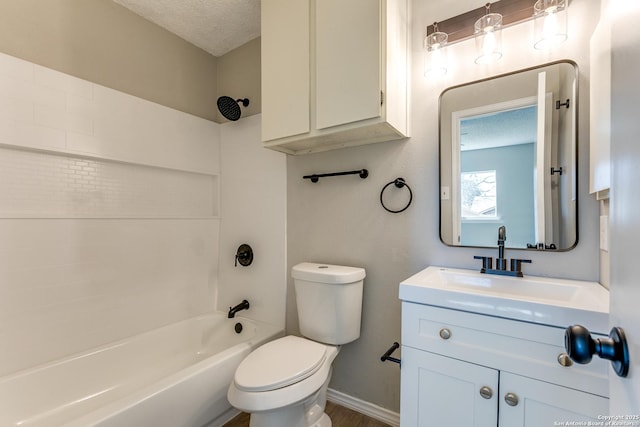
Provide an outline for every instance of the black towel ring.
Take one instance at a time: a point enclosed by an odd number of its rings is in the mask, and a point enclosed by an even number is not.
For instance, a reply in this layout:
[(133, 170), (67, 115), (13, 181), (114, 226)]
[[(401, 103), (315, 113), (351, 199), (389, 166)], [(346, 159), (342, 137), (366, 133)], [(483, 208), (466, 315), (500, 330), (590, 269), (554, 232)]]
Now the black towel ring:
[[(399, 213), (404, 211), (411, 205), (413, 196), (411, 189), (403, 178), (400, 177), (386, 184), (382, 189), (380, 195), (380, 202), (385, 210), (391, 213)], [(406, 187), (409, 191), (409, 200), (407, 204), (404, 208), (397, 210), (393, 210), (386, 207), (383, 201), (383, 194), (386, 188), (393, 184), (400, 189)]]

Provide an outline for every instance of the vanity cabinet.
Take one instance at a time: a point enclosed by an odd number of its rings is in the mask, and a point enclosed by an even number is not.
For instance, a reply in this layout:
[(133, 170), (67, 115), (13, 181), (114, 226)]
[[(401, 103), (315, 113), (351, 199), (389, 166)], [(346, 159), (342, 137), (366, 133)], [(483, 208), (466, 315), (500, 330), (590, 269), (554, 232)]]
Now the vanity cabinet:
[(579, 422), (598, 421), (598, 416), (608, 414), (608, 362), (596, 359), (587, 365), (572, 364), (564, 352), (564, 328), (506, 319), (403, 301), (402, 313), (401, 423), (401, 427), (432, 426), (516, 427), (520, 426), (533, 427), (559, 425), (554, 423), (573, 421)]
[(351, 0), (347, 2), (339, 0), (262, 0), (262, 36), (261, 41), (262, 63), (262, 141), (266, 147), (292, 154), (300, 154), (397, 139), (407, 136), (408, 18), (407, 0)]

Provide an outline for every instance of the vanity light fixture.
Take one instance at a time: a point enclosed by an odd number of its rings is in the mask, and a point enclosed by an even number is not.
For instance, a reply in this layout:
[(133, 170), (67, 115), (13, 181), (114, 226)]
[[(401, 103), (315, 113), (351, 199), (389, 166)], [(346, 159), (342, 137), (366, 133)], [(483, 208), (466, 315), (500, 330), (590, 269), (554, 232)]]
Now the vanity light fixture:
[(567, 0), (538, 0), (534, 5), (534, 47), (537, 49), (548, 49), (563, 43), (567, 38)]
[[(532, 43), (536, 49), (542, 49), (554, 46), (566, 40), (568, 35), (568, 9), (570, 0), (496, 0), (483, 6), (444, 20), (440, 20), (427, 28), (424, 46), (425, 52), (424, 76), (429, 77), (436, 74), (436, 69), (440, 69), (440, 74), (445, 74), (443, 67), (437, 66), (437, 59), (445, 64), (444, 68), (448, 68), (446, 52), (442, 48), (446, 45), (448, 51), (453, 44), (470, 39), (475, 38), (477, 52), (475, 62), (479, 64), (487, 63), (500, 59), (502, 55), (502, 28), (533, 20), (535, 39), (526, 43)], [(609, 0), (613, 2), (627, 3), (632, 0)], [(442, 36), (446, 36), (444, 42), (440, 41)], [(432, 54), (439, 51), (437, 55)]]
[(447, 55), (446, 46), (448, 39), (448, 34), (438, 30), (438, 23), (434, 22), (433, 26), (434, 30), (429, 36), (427, 27), (427, 35), (424, 40), (425, 56), (425, 66), (424, 73), (425, 77), (438, 77), (447, 73)]
[(492, 4), (486, 3), (486, 14), (477, 20), (474, 25), (474, 33), (477, 52), (477, 56), (475, 60), (476, 64), (485, 64), (493, 62), (501, 58), (502, 56), (502, 15), (498, 13), (491, 13), (490, 8)]

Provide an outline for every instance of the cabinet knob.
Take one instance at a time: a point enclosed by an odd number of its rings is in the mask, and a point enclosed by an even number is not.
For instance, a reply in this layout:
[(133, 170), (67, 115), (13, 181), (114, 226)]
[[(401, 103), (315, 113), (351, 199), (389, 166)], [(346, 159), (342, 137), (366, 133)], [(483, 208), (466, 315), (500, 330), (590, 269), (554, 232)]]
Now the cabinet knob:
[(504, 398), (506, 403), (511, 406), (517, 406), (519, 402), (519, 399), (517, 395), (513, 393), (507, 393)]
[(573, 365), (573, 362), (569, 356), (565, 353), (562, 353), (558, 355), (557, 360), (560, 365), (564, 367), (569, 367)]
[(484, 387), (481, 387), (479, 392), (481, 396), (482, 397), (486, 399), (491, 399), (493, 395), (493, 392), (491, 388), (487, 386), (482, 386)]
[(439, 335), (442, 339), (447, 340), (451, 337), (451, 331), (447, 328), (443, 328), (439, 331)]

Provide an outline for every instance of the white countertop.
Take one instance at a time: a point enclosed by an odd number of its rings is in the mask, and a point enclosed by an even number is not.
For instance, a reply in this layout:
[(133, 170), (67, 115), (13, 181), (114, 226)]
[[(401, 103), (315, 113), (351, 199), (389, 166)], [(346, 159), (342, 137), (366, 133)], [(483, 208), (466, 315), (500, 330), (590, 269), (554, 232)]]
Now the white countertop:
[(521, 278), (488, 274), (482, 274), (477, 271), (431, 266), (401, 282), (399, 288), (399, 296), (401, 300), (505, 318), (566, 328), (574, 324), (583, 325), (592, 332), (607, 335), (609, 330), (609, 291), (597, 282), (580, 281), (531, 276)]

